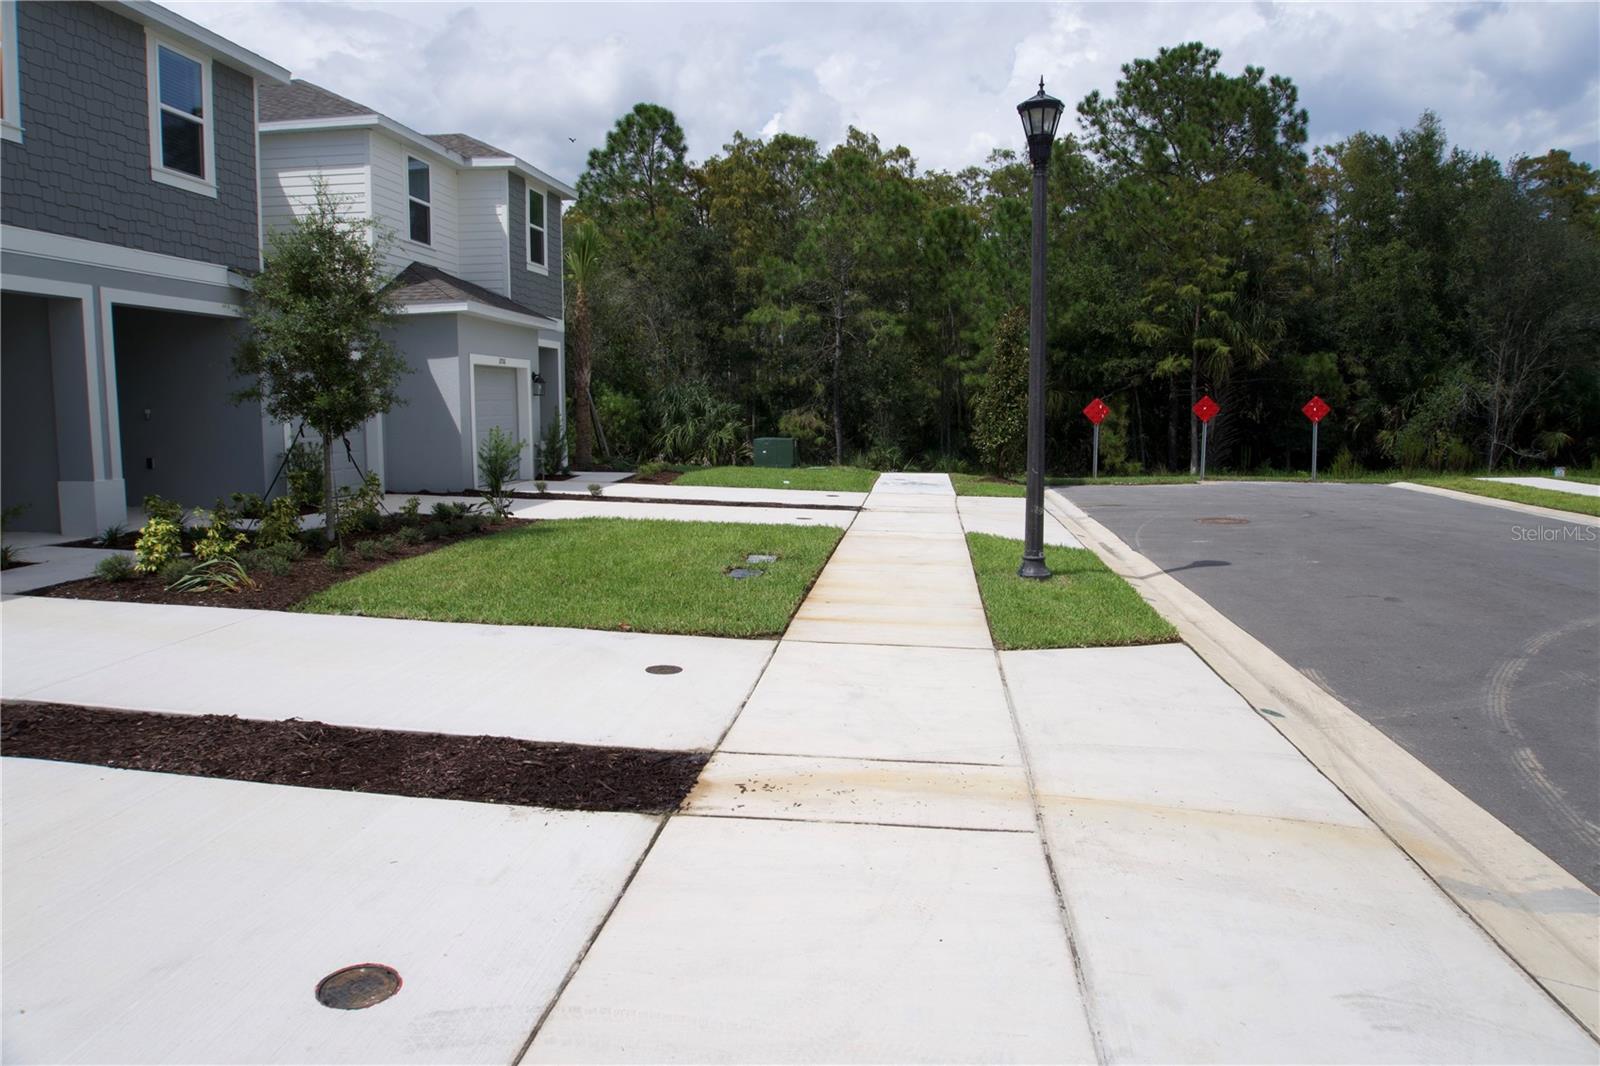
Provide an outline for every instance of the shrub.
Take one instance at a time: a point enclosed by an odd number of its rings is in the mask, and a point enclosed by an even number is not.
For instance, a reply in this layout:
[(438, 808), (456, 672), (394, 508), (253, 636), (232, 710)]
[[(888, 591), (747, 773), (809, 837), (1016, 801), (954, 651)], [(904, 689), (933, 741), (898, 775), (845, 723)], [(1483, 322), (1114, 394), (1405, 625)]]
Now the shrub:
[(114, 524), (105, 528), (98, 536), (96, 540), (99, 545), (106, 548), (113, 548), (125, 536), (127, 531), (125, 526), (121, 524)]
[(402, 543), (413, 546), (421, 543), (426, 539), (422, 528), (415, 526), (406, 526), (399, 532), (398, 537)]
[(445, 521), (465, 515), (472, 512), (474, 506), (461, 502), (441, 501), (434, 504), (432, 510), (432, 516), (437, 521)]
[(379, 558), (381, 553), (376, 542), (369, 539), (357, 542), (354, 546), (354, 550), (359, 558), (364, 561), (373, 561)]
[(162, 565), (157, 572), (157, 579), (168, 587), (185, 577), (195, 568), (195, 564), (192, 560), (185, 558), (172, 558)]
[(292, 542), (300, 529), (299, 509), (290, 496), (280, 496), (271, 501), (266, 508), (255, 535), (255, 542), (258, 547), (269, 547)]
[(587, 490), (592, 497), (601, 497), (603, 490), (601, 485), (596, 483), (590, 483), (586, 486)]
[(547, 489), (547, 482), (543, 480), (536, 480), (534, 484), (536, 491), (541, 494), (545, 493)]
[(0, 569), (9, 569), (18, 565), (21, 561), (18, 556), (15, 546), (8, 544), (0, 544)]
[(527, 448), (526, 442), (516, 440), (496, 426), (491, 428), (477, 449), (477, 469), (484, 488), (484, 498), (494, 513), (503, 516), (509, 514), (509, 499), (506, 488), (507, 483), (515, 477), (519, 469), (522, 452)]
[(1004, 315), (997, 324), (991, 347), (989, 372), (979, 392), (974, 409), (972, 435), (979, 455), (987, 470), (996, 477), (1005, 477), (1022, 469), (1025, 463), (1026, 447), (1029, 357), (1027, 316), (1020, 307)]
[(409, 496), (400, 509), (399, 516), (402, 521), (409, 524), (414, 524), (419, 520), (420, 500), (417, 496)]
[(382, 490), (377, 474), (367, 473), (363, 479), (361, 486), (355, 489), (341, 488), (338, 493), (337, 532), (341, 539), (362, 530), (374, 530), (380, 527)]
[(1329, 470), (1330, 474), (1337, 478), (1347, 478), (1357, 476), (1363, 473), (1363, 467), (1355, 458), (1349, 447), (1345, 446), (1340, 449)]
[(428, 541), (437, 540), (449, 535), (453, 529), (447, 521), (438, 519), (427, 522), (422, 528), (423, 538)]
[(323, 560), (327, 567), (334, 570), (344, 570), (347, 564), (346, 556), (342, 548), (334, 546), (325, 553)]
[(219, 590), (234, 591), (255, 585), (238, 560), (230, 556), (218, 556), (197, 564), (186, 574), (168, 586), (168, 591), (181, 592), (199, 592)]
[(394, 535), (388, 535), (381, 538), (376, 542), (379, 550), (385, 554), (395, 554), (400, 549), (402, 542), (401, 538)]
[[(229, 496), (229, 509), (243, 518), (259, 520), (265, 516), (265, 505), (261, 495), (254, 493), (241, 493), (235, 492)], [(219, 502), (218, 511), (222, 509)]]
[(297, 511), (308, 510), (319, 511), (323, 509), (323, 468), (321, 450), (315, 445), (303, 441), (296, 444), (287, 454), (287, 478), (290, 496), (293, 500)]
[(233, 556), (246, 540), (245, 534), (233, 530), (225, 511), (206, 516), (208, 522), (199, 540), (195, 543), (193, 553), (198, 562), (203, 563), (221, 558)]
[(291, 562), (300, 560), (306, 556), (307, 552), (306, 545), (297, 540), (292, 540), (279, 544), (273, 545), (270, 550)]
[(712, 466), (733, 464), (748, 450), (742, 413), (738, 405), (718, 397), (707, 383), (687, 379), (663, 389), (656, 398), (655, 415), (659, 428), (657, 442), (661, 455), (670, 461)]
[(594, 409), (597, 420), (604, 430), (606, 442), (613, 453), (622, 456), (637, 456), (646, 448), (647, 442), (644, 405), (634, 396), (601, 383), (595, 387), (594, 394)]
[(558, 418), (546, 431), (539, 446), (538, 461), (543, 471), (550, 472), (565, 472), (569, 470), (567, 450), (567, 438), (563, 422)]
[[(181, 556), (183, 552), (182, 533), (177, 522), (168, 517), (153, 515), (141, 529), (135, 548), (136, 556), (136, 569), (142, 573), (157, 573), (169, 562)], [(153, 498), (147, 498), (146, 508)]]
[(144, 497), (142, 504), (147, 518), (161, 518), (181, 527), (185, 510), (181, 504), (166, 499), (158, 495), (152, 494)]
[(292, 569), (292, 564), (290, 559), (280, 553), (268, 552), (263, 556), (261, 570), (271, 576), (276, 577), (288, 576)]
[(109, 582), (119, 582), (131, 579), (136, 573), (133, 560), (124, 555), (119, 554), (102, 558), (95, 566), (95, 574), (102, 579)]

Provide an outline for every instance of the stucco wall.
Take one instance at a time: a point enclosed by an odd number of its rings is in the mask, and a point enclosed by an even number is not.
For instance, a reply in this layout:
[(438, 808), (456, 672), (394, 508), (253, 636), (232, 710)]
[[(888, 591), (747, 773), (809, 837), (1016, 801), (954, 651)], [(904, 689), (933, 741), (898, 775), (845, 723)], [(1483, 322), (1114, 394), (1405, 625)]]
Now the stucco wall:
[(465, 398), (456, 315), (409, 316), (387, 334), (412, 371), (402, 378), (399, 393), (404, 402), (384, 416), (385, 481), (392, 491), (459, 491), (472, 483), (472, 473), (463, 452), (463, 408)]
[(0, 141), (0, 188), (5, 224), (252, 270), (258, 265), (253, 77), (217, 61), (213, 61), (213, 123), (218, 194), (215, 198), (155, 182), (151, 177), (145, 31), (136, 23), (96, 4), (27, 2), (16, 4), (18, 63), (24, 142)]

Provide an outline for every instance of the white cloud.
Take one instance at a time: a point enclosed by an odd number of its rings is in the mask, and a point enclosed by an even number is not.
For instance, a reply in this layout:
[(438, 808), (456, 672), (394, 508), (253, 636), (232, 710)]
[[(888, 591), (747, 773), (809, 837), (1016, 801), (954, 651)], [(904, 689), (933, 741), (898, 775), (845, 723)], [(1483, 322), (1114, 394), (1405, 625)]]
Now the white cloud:
[(1091, 90), (1113, 91), (1121, 63), (1197, 38), (1220, 50), (1230, 72), (1251, 64), (1293, 78), (1310, 113), (1312, 141), (1322, 144), (1363, 128), (1388, 134), (1433, 108), (1458, 144), (1501, 157), (1565, 147), (1589, 162), (1600, 162), (1600, 48), (1593, 4), (875, 4), (356, 4), (270, 0), (260, 3), (180, 2), (173, 9), (312, 80), (426, 132), (464, 131), (501, 145), (573, 180), (618, 116), (643, 99), (674, 109), (697, 159), (717, 151), (735, 132), (804, 134), (831, 146), (852, 123), (911, 149), (923, 167), (954, 169), (981, 161), (991, 148), (1020, 143), (1014, 103), (1032, 92), (1041, 73), (1051, 91), (1073, 105)]

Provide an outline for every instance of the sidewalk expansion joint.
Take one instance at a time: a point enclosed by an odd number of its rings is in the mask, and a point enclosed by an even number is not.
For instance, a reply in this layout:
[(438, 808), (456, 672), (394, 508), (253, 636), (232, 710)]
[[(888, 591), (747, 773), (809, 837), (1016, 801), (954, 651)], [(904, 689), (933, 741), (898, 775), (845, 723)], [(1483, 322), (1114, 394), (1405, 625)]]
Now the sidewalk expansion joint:
[(887, 821), (878, 821), (825, 818), (788, 817), (776, 815), (725, 814), (690, 811), (675, 812), (674, 817), (748, 821), (769, 821), (804, 824), (854, 826), (869, 828), (923, 829), (935, 831), (1010, 834), (1031, 834), (1035, 829), (1015, 829), (992, 827), (963, 826)]

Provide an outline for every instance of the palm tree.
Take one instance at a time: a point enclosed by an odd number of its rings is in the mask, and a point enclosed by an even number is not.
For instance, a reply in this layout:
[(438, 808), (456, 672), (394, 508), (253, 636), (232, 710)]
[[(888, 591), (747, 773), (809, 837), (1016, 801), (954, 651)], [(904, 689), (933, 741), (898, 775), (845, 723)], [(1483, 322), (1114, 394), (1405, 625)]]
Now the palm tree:
[(578, 469), (587, 469), (593, 466), (594, 428), (591, 401), (591, 383), (592, 371), (590, 294), (598, 278), (600, 262), (600, 236), (593, 221), (580, 220), (566, 237), (565, 266), (573, 288), (574, 363), (573, 372), (576, 397), (574, 447), (574, 466)]

